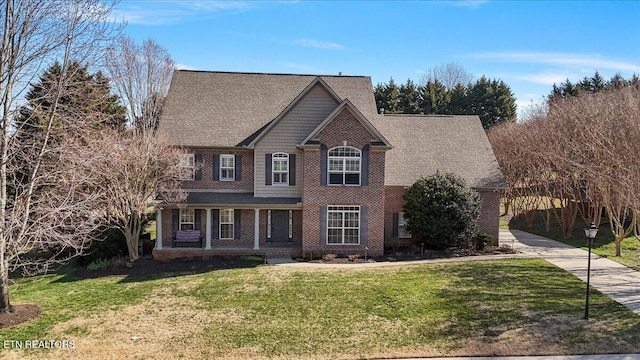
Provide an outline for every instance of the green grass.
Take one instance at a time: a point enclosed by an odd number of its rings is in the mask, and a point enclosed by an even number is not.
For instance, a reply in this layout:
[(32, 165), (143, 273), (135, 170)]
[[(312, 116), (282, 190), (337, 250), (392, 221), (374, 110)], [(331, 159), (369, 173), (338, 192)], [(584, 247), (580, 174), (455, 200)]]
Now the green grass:
[[(158, 335), (146, 334), (145, 345), (173, 358), (260, 358), (283, 357), (350, 358), (444, 355), (538, 354), (600, 352), (640, 352), (640, 318), (625, 308), (594, 291), (591, 298), (591, 321), (583, 321), (584, 284), (573, 276), (541, 260), (507, 260), (503, 261), (454, 263), (365, 269), (305, 269), (270, 267), (225, 270), (184, 276), (162, 276), (142, 281), (123, 280), (119, 277), (65, 282), (55, 275), (18, 281), (12, 288), (14, 302), (40, 303), (45, 313), (41, 318), (27, 324), (0, 331), (0, 338), (16, 340), (61, 337), (52, 330), (54, 325), (77, 318), (62, 328), (65, 338), (76, 340), (78, 344), (100, 336), (100, 317), (108, 317), (110, 322), (131, 321), (128, 305), (144, 304), (143, 315), (130, 324), (147, 330), (170, 325), (169, 338), (157, 340)], [(111, 357), (125, 358), (128, 344), (121, 345), (110, 338), (118, 333), (106, 330)]]
[[(640, 270), (640, 242), (633, 236), (625, 238), (622, 243), (621, 256), (616, 258), (615, 253), (615, 246), (614, 237), (607, 222), (603, 218), (596, 239), (594, 239), (592, 251), (596, 254), (603, 256), (637, 270)], [(587, 249), (588, 245), (583, 229), (587, 226), (580, 218), (576, 220), (572, 234), (568, 239), (565, 239), (556, 220), (552, 219), (550, 230), (546, 231), (543, 211), (539, 210), (535, 217), (534, 226), (528, 227), (521, 216), (512, 218), (508, 224), (509, 228), (517, 229), (526, 231), (543, 236), (580, 248)]]
[(154, 221), (150, 221), (148, 226), (144, 229), (144, 233), (148, 233), (151, 234), (151, 240), (156, 240), (156, 222)]

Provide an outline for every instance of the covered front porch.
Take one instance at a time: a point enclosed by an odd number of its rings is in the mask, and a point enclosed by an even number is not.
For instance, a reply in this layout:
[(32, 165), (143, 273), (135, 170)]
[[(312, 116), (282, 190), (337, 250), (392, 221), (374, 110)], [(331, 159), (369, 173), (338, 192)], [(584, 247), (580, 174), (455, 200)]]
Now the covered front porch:
[[(179, 207), (169, 205), (157, 209), (156, 220), (156, 243), (153, 253), (154, 259), (166, 259), (195, 256), (230, 255), (243, 255), (256, 254), (270, 256), (291, 256), (300, 252), (302, 237), (302, 204), (299, 198), (255, 198), (252, 193), (222, 193), (196, 192), (189, 193), (186, 206)], [(181, 233), (197, 234), (196, 238), (181, 242)]]

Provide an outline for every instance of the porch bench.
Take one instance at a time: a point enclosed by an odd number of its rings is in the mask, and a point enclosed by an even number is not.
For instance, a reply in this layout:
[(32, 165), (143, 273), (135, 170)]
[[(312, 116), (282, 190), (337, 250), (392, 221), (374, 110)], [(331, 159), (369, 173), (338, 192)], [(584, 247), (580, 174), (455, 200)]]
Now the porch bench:
[(198, 244), (198, 247), (202, 247), (202, 240), (201, 231), (197, 230), (179, 230), (173, 238), (174, 242), (173, 243), (173, 247), (177, 247), (179, 243), (189, 244)]

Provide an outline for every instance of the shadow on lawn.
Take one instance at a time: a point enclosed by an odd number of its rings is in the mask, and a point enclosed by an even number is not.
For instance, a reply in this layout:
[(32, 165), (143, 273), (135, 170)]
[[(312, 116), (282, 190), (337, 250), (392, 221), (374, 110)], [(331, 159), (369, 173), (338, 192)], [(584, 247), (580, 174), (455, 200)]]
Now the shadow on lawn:
[[(423, 329), (427, 332), (440, 332), (446, 334), (462, 334), (462, 337), (453, 337), (454, 341), (465, 341), (469, 338), (477, 339), (477, 344), (510, 344), (516, 351), (531, 352), (532, 347), (536, 349), (530, 355), (546, 355), (556, 353), (611, 353), (640, 351), (640, 321), (623, 306), (609, 300), (604, 296), (595, 296), (597, 291), (593, 288), (590, 303), (591, 321), (583, 320), (585, 284), (552, 265), (543, 262), (535, 263), (518, 261), (510, 264), (480, 263), (462, 263), (448, 268), (450, 272), (458, 279), (436, 294), (442, 301), (457, 307), (457, 318), (455, 322), (444, 322), (440, 328)], [(464, 333), (457, 330), (461, 327), (465, 327)], [(520, 345), (529, 349), (518, 349)]]
[(215, 271), (242, 268), (252, 268), (263, 264), (263, 262), (249, 257), (231, 256), (209, 256), (207, 257), (197, 257), (180, 259), (176, 259), (169, 261), (161, 261), (144, 258), (136, 260), (133, 267), (113, 267), (96, 270), (89, 270), (85, 267), (78, 267), (74, 269), (69, 269), (64, 272), (62, 277), (55, 282), (69, 282), (113, 276), (125, 276), (118, 282), (125, 283), (138, 282), (166, 278), (197, 274)]
[[(585, 247), (588, 245), (583, 230), (587, 225), (580, 217), (576, 218), (571, 235), (567, 240), (562, 236), (562, 232), (556, 218), (552, 214), (550, 220), (550, 226), (548, 232), (546, 228), (546, 210), (531, 210), (527, 216), (534, 219), (532, 225), (528, 225), (523, 214), (511, 217), (509, 220), (509, 228), (526, 231), (538, 235), (558, 240), (576, 247)], [(593, 248), (598, 248), (611, 243), (615, 241), (613, 234), (608, 229), (609, 226), (607, 218), (602, 218), (600, 224), (600, 230), (596, 238), (593, 243)]]

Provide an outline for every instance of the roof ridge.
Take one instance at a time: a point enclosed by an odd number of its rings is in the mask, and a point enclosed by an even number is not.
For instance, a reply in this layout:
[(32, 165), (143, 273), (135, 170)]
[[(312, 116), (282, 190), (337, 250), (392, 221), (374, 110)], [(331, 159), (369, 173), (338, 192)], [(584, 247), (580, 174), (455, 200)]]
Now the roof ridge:
[(226, 71), (204, 70), (182, 69), (176, 69), (173, 71), (180, 72), (197, 72), (201, 73), (222, 74), (232, 74), (255, 75), (279, 75), (288, 76), (323, 77), (333, 77), (364, 78), (370, 78), (370, 76), (364, 75), (332, 75), (310, 74), (282, 73), (258, 72), (246, 72)]
[(460, 114), (455, 115), (451, 114), (397, 114), (399, 113), (390, 114), (384, 113), (386, 114), (379, 114), (385, 117), (440, 117), (444, 118), (457, 117), (476, 116), (478, 115)]

